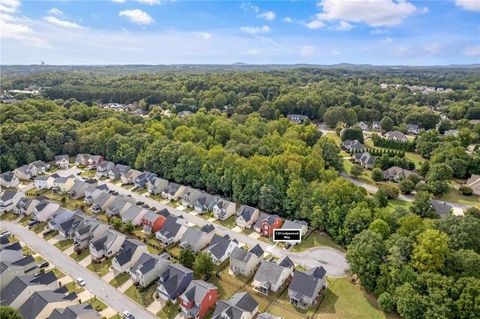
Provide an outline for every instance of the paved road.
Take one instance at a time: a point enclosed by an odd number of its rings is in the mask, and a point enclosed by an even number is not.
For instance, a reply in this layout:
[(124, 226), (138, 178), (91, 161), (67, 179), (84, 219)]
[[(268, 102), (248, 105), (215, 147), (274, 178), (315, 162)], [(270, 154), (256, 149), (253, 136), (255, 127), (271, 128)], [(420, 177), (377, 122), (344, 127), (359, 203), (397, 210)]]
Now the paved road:
[(156, 318), (155, 316), (117, 290), (88, 270), (77, 263), (55, 247), (49, 244), (42, 238), (20, 225), (13, 222), (2, 221), (1, 228), (9, 231), (31, 248), (34, 251), (42, 255), (45, 259), (68, 275), (73, 278), (83, 278), (86, 282), (86, 288), (93, 294), (103, 301), (117, 312), (122, 313), (126, 310), (130, 311), (137, 318)]

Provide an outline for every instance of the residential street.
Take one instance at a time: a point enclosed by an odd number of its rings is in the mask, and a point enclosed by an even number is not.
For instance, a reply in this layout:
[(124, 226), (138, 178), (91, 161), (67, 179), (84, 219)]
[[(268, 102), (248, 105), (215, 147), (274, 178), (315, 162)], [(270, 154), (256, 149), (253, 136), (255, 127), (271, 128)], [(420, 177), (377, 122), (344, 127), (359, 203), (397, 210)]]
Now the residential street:
[(55, 247), (49, 244), (42, 238), (20, 225), (13, 222), (2, 221), (1, 226), (2, 229), (9, 231), (31, 248), (32, 250), (40, 253), (42, 257), (68, 275), (73, 278), (83, 278), (86, 282), (86, 287), (90, 292), (116, 311), (122, 313), (126, 310), (130, 311), (137, 318), (156, 318), (153, 314), (143, 308), (97, 276), (68, 257)]

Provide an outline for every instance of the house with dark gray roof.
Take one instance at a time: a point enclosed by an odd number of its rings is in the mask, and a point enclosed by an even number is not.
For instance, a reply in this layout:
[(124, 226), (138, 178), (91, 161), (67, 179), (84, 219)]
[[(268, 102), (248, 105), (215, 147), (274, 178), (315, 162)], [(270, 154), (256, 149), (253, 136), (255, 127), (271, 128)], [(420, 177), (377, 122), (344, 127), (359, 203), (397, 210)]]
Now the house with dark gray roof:
[(278, 261), (278, 263), (274, 261), (269, 261), (263, 260), (260, 265), (259, 269), (257, 271), (251, 284), (254, 289), (259, 292), (263, 294), (267, 295), (271, 292), (276, 292), (291, 275), (293, 271), (294, 267), (293, 263), (288, 257), (284, 257), (284, 258)]
[(376, 157), (372, 155), (368, 152), (364, 152), (362, 153), (355, 153), (354, 156), (354, 161), (363, 167), (368, 169), (372, 169), (375, 161)]
[(98, 185), (98, 181), (95, 179), (87, 179), (85, 180), (75, 180), (74, 183), (68, 192), (68, 195), (70, 198), (77, 199), (83, 198), (85, 196), (85, 192), (88, 188), (95, 187)]
[(167, 245), (178, 242), (186, 231), (188, 227), (187, 223), (183, 217), (170, 215), (167, 218), (162, 228), (154, 234), (156, 237), (162, 244)]
[(420, 133), (420, 129), (419, 125), (415, 124), (407, 124), (407, 133), (416, 135)]
[(145, 171), (144, 171), (135, 178), (134, 183), (135, 187), (140, 188), (145, 188), (148, 182), (151, 181), (155, 180), (157, 178), (157, 174), (151, 172)]
[(396, 166), (393, 166), (383, 171), (383, 178), (390, 181), (399, 182), (404, 179), (407, 179), (410, 175), (414, 174), (418, 176), (417, 174), (412, 171)]
[(58, 177), (58, 175), (57, 174), (54, 174), (50, 175), (41, 175), (36, 177), (34, 181), (34, 185), (37, 190), (49, 189), (53, 188), (54, 184), (53, 184), (56, 177)]
[[(304, 237), (308, 230), (308, 223), (304, 221), (295, 220), (293, 221), (289, 220), (285, 220), (281, 228), (281, 229), (288, 230), (300, 230), (301, 234), (301, 237)], [(287, 241), (286, 244), (290, 246), (298, 243), (298, 241)]]
[(170, 200), (176, 200), (180, 199), (187, 190), (187, 187), (180, 185), (176, 183), (170, 182), (167, 187), (163, 190), (161, 194), (163, 198)]
[(148, 180), (146, 186), (148, 192), (153, 195), (157, 194), (161, 194), (167, 187), (169, 183), (168, 181), (159, 177), (156, 177), (156, 178)]
[(180, 240), (180, 247), (185, 249), (186, 247), (194, 252), (197, 252), (203, 249), (210, 243), (212, 239), (215, 234), (215, 227), (210, 224), (206, 224), (200, 228), (188, 227), (183, 235)]
[(116, 256), (112, 260), (112, 267), (114, 271), (115, 275), (128, 271), (139, 259), (141, 255), (147, 252), (147, 245), (137, 240), (131, 239), (126, 239), (123, 243), (119, 251)]
[(131, 278), (134, 283), (137, 283), (144, 288), (149, 286), (152, 282), (156, 280), (165, 269), (171, 264), (169, 260), (170, 256), (166, 253), (160, 255), (152, 254), (145, 252), (139, 258), (135, 264), (129, 269), (129, 273)]
[(111, 257), (117, 254), (120, 250), (126, 238), (125, 235), (116, 231), (110, 229), (106, 231), (105, 230), (104, 234), (97, 239), (90, 241), (90, 253), (93, 261), (96, 261)]
[(22, 216), (31, 215), (35, 208), (35, 207), (39, 202), (38, 200), (34, 198), (22, 197), (17, 203), (12, 211), (16, 214)]
[(74, 164), (76, 166), (86, 166), (87, 164), (87, 162), (90, 156), (89, 154), (77, 154)]
[(139, 226), (142, 222), (142, 220), (145, 215), (145, 214), (150, 211), (146, 209), (145, 208), (134, 205), (132, 205), (129, 207), (121, 213), (120, 212), (120, 216), (123, 222), (130, 222), (135, 226)]
[(169, 300), (175, 303), (177, 299), (186, 289), (189, 285), (193, 278), (193, 271), (179, 264), (171, 264), (160, 274), (158, 282), (157, 293), (159, 298), (165, 301)]
[(236, 208), (236, 207), (235, 203), (228, 201), (224, 199), (220, 199), (213, 205), (213, 209), (212, 209), (214, 217), (219, 220), (223, 221), (227, 219), (231, 216), (235, 214)]
[(298, 271), (294, 271), (291, 283), (288, 288), (288, 296), (291, 304), (302, 309), (306, 309), (314, 305), (318, 300), (319, 293), (326, 287), (326, 270), (322, 267), (317, 267), (307, 272)]
[(217, 287), (210, 283), (206, 282), (202, 280), (192, 280), (189, 285), (185, 291), (179, 298), (179, 304), (181, 308), (183, 314), (188, 318), (204, 318), (210, 310), (214, 308), (216, 302), (218, 297), (218, 292)]
[(52, 313), (55, 309), (69, 307), (67, 306), (73, 305), (75, 300), (77, 296), (75, 292), (69, 293), (65, 287), (62, 287), (55, 290), (51, 290), (37, 291), (33, 293), (19, 309), (23, 319), (30, 319), (49, 318)]
[(130, 206), (135, 205), (135, 200), (131, 197), (129, 197), (121, 195), (117, 195), (114, 199), (112, 203), (107, 207), (106, 212), (107, 216), (121, 216)]
[(108, 176), (111, 180), (115, 180), (119, 179), (131, 169), (130, 166), (125, 165), (121, 164), (116, 164), (114, 168), (113, 168), (108, 172)]
[(82, 251), (84, 248), (88, 247), (91, 241), (94, 241), (104, 235), (104, 234), (110, 227), (93, 218), (86, 217), (84, 220), (82, 220), (75, 230), (73, 235), (74, 243), (74, 250), (78, 252)]
[(41, 200), (35, 207), (32, 216), (34, 218), (38, 221), (42, 222), (43, 221), (47, 221), (60, 207), (61, 206), (57, 203), (51, 202), (47, 200)]
[(17, 309), (26, 302), (26, 301), (34, 292), (44, 290), (52, 290), (58, 287), (57, 278), (52, 271), (34, 275), (20, 275), (13, 278), (0, 292), (0, 306), (10, 306)]
[(202, 195), (193, 203), (194, 210), (198, 213), (204, 213), (209, 211), (213, 211), (213, 208), (216, 203), (220, 200), (220, 197), (208, 194), (209, 193), (203, 192), (202, 191)]
[(123, 185), (126, 185), (133, 184), (135, 180), (141, 173), (140, 171), (134, 169), (130, 169), (122, 174), (120, 178), (122, 182)]
[(245, 277), (249, 277), (255, 270), (259, 264), (264, 253), (263, 249), (258, 244), (248, 251), (244, 249), (239, 247), (235, 247), (230, 257), (230, 270), (236, 275), (241, 275)]
[(182, 206), (187, 207), (191, 207), (194, 205), (195, 201), (199, 199), (203, 194), (202, 191), (192, 188), (189, 187), (186, 191), (182, 196)]
[(364, 145), (357, 140), (344, 140), (341, 145), (342, 149), (343, 149), (348, 152), (352, 151), (356, 151), (356, 152), (360, 151), (364, 149)]
[(259, 216), (259, 210), (256, 208), (250, 206), (244, 205), (242, 205), (236, 213), (236, 225), (241, 228), (252, 228)]
[(14, 172), (15, 176), (20, 180), (29, 180), (38, 175), (37, 167), (27, 164), (25, 165), (24, 165), (15, 169)]
[(233, 251), (238, 245), (238, 240), (231, 240), (228, 234), (224, 235), (225, 236), (214, 235), (209, 246), (204, 251), (209, 253), (212, 260), (216, 265), (219, 265), (229, 258)]
[(109, 207), (113, 207), (112, 205), (115, 200), (118, 197), (110, 193), (102, 191), (95, 197), (96, 198), (91, 200), (92, 205), (91, 208), (92, 212), (97, 213), (97, 214), (101, 212), (106, 212)]
[(0, 214), (4, 213), (5, 212), (13, 211), (14, 207), (15, 207), (22, 197), (22, 193), (21, 192), (13, 191), (4, 191), (0, 196)]
[(55, 166), (60, 169), (68, 169), (69, 167), (69, 156), (67, 155), (56, 155), (54, 159), (55, 163)]
[(7, 171), (0, 174), (0, 186), (10, 188), (16, 187), (18, 186), (20, 182), (18, 178), (15, 174), (16, 173), (9, 171)]
[(107, 193), (110, 191), (109, 187), (105, 184), (101, 184), (101, 185), (93, 187), (89, 187), (85, 189), (84, 196), (84, 200), (85, 204), (89, 205), (93, 204), (95, 199), (101, 194)]
[(399, 131), (392, 131), (386, 133), (385, 136), (387, 139), (402, 142), (407, 142), (408, 140), (406, 136), (406, 135)]
[(96, 168), (96, 176), (97, 178), (108, 177), (111, 170), (114, 169), (115, 165), (113, 162), (109, 161), (101, 161)]
[(253, 319), (258, 312), (259, 308), (259, 304), (251, 295), (246, 292), (238, 292), (233, 295), (229, 300), (222, 300), (218, 301), (214, 312), (211, 319)]
[(79, 304), (70, 306), (63, 309), (55, 309), (49, 317), (48, 319), (100, 319), (102, 316), (88, 303)]
[(56, 193), (65, 193), (69, 191), (72, 187), (73, 186), (75, 181), (75, 177), (72, 175), (68, 176), (60, 176), (55, 178), (53, 182), (52, 192)]

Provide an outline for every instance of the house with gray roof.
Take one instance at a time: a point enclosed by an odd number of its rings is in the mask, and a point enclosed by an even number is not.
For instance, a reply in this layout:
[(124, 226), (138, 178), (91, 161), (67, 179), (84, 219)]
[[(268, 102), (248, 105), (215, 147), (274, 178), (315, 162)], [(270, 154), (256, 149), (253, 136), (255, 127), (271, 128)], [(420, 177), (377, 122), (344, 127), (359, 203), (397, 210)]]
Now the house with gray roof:
[(35, 207), (39, 202), (38, 200), (34, 198), (22, 197), (17, 203), (13, 209), (13, 212), (18, 215), (22, 216), (31, 215), (35, 208)]
[(264, 253), (263, 249), (258, 244), (248, 251), (238, 246), (234, 248), (230, 257), (230, 270), (236, 275), (241, 275), (245, 277), (249, 277), (255, 270), (259, 264)]
[(13, 278), (0, 292), (0, 306), (10, 306), (17, 309), (26, 302), (26, 301), (34, 292), (44, 290), (51, 290), (58, 287), (57, 278), (54, 273), (50, 271), (51, 272), (42, 273), (34, 275), (20, 275)]
[(13, 211), (14, 207), (15, 207), (22, 197), (22, 193), (21, 192), (13, 191), (4, 191), (0, 196), (0, 214), (2, 214), (5, 212)]
[(36, 177), (34, 181), (34, 187), (38, 190), (49, 189), (53, 188), (54, 185), (53, 184), (56, 177), (58, 177), (57, 173), (52, 175), (41, 175)]
[(41, 222), (46, 221), (61, 207), (58, 203), (51, 202), (47, 200), (41, 200), (35, 207), (32, 216), (36, 220)]
[(53, 184), (52, 191), (56, 193), (65, 193), (69, 191), (72, 187), (75, 181), (75, 177), (72, 175), (68, 176), (60, 176), (54, 179)]
[(18, 186), (20, 182), (18, 177), (16, 176), (14, 172), (8, 171), (7, 171), (0, 174), (0, 186), (8, 188), (13, 188)]
[(376, 157), (372, 155), (368, 152), (364, 152), (362, 153), (355, 153), (354, 160), (355, 162), (363, 167), (368, 169), (372, 169), (375, 161)]
[(419, 125), (415, 124), (407, 124), (407, 133), (411, 134), (418, 135), (420, 131), (420, 129)]
[(134, 183), (135, 187), (138, 188), (145, 188), (148, 182), (151, 181), (155, 180), (157, 178), (157, 174), (151, 172), (145, 171), (144, 171), (135, 178)]
[(284, 258), (278, 261), (278, 263), (274, 261), (270, 261), (262, 260), (259, 268), (257, 271), (251, 284), (254, 289), (259, 292), (263, 294), (267, 295), (271, 292), (276, 292), (291, 275), (294, 269), (294, 265), (288, 257), (284, 257)]
[(147, 252), (147, 245), (137, 240), (131, 239), (126, 239), (123, 243), (118, 253), (112, 260), (112, 267), (114, 271), (115, 275), (128, 271), (139, 259), (142, 254)]
[(130, 169), (122, 174), (120, 178), (123, 185), (126, 185), (133, 184), (135, 180), (141, 173), (140, 171), (134, 169)]
[(73, 238), (76, 229), (81, 223), (85, 218), (85, 215), (80, 211), (75, 211), (73, 215), (68, 219), (65, 221), (60, 223), (57, 228), (59, 234), (65, 238)]
[(83, 304), (72, 305), (67, 307), (63, 309), (55, 309), (49, 317), (49, 319), (100, 319), (102, 316), (88, 303), (81, 303)]
[(27, 164), (25, 165), (24, 165), (15, 169), (14, 172), (16, 176), (19, 180), (30, 180), (38, 175), (37, 170), (37, 168), (28, 164)]
[(110, 227), (93, 218), (85, 217), (79, 224), (75, 230), (73, 234), (74, 244), (74, 249), (76, 252), (80, 252), (89, 246), (91, 241), (94, 241), (104, 235), (104, 234)]
[(74, 183), (68, 192), (68, 195), (70, 198), (77, 199), (83, 198), (85, 195), (85, 191), (90, 187), (96, 187), (98, 184), (97, 180), (93, 179), (87, 179), (85, 180), (75, 180)]
[(377, 132), (381, 131), (381, 126), (380, 121), (373, 121), (372, 124), (372, 130)]
[(209, 253), (212, 260), (216, 265), (219, 265), (229, 258), (235, 248), (238, 247), (238, 241), (234, 239), (234, 240), (230, 239), (229, 235), (225, 234), (224, 236), (214, 235), (209, 246), (204, 251)]
[(203, 249), (210, 243), (212, 239), (215, 234), (215, 227), (211, 224), (206, 224), (200, 228), (188, 227), (183, 235), (180, 240), (180, 248), (187, 248), (191, 250), (196, 253)]
[(148, 180), (146, 186), (148, 192), (153, 195), (160, 194), (166, 189), (169, 183), (168, 181), (159, 177), (156, 177), (156, 178)]
[(88, 168), (94, 170), (96, 169), (98, 165), (100, 165), (103, 160), (104, 160), (104, 157), (100, 155), (90, 155), (88, 159), (87, 160), (87, 164)]
[(214, 217), (219, 220), (223, 221), (227, 219), (231, 216), (235, 214), (236, 210), (236, 206), (235, 203), (228, 201), (224, 199), (220, 199), (213, 205), (213, 209), (212, 209)]
[(149, 286), (152, 282), (156, 280), (165, 269), (171, 264), (169, 260), (170, 256), (166, 253), (161, 255), (151, 254), (145, 251), (139, 258), (135, 264), (129, 269), (129, 273), (131, 278), (134, 283), (137, 283), (141, 286), (145, 288)]
[(401, 168), (402, 167), (397, 166), (393, 166), (383, 171), (383, 178), (390, 181), (399, 182), (404, 179), (407, 179), (410, 175), (414, 174), (418, 176), (417, 174), (409, 170)]
[(69, 167), (69, 156), (67, 155), (56, 155), (54, 159), (55, 163), (55, 166), (60, 169), (68, 169)]
[(288, 296), (291, 304), (302, 309), (306, 309), (314, 305), (318, 300), (319, 293), (326, 287), (326, 270), (322, 267), (317, 267), (306, 272), (298, 271), (294, 271), (291, 283), (288, 288)]
[(125, 235), (116, 231), (110, 229), (105, 232), (98, 238), (90, 242), (90, 253), (93, 261), (97, 261), (114, 256), (119, 252), (126, 238)]
[(123, 214), (130, 206), (135, 205), (135, 200), (131, 197), (121, 195), (117, 195), (111, 204), (107, 207), (106, 212), (107, 216), (119, 216)]
[(114, 169), (115, 165), (113, 162), (103, 160), (105, 161), (101, 161), (96, 168), (96, 176), (97, 178), (108, 177), (111, 170)]
[(38, 273), (38, 269), (32, 256), (24, 256), (21, 245), (18, 242), (10, 244), (3, 244), (0, 250), (0, 291), (2, 291), (6, 285), (8, 285), (16, 276), (30, 274), (34, 274)]
[(251, 295), (246, 292), (238, 292), (233, 295), (229, 300), (222, 300), (218, 301), (214, 312), (211, 319), (223, 319), (227, 318), (232, 319), (253, 319), (258, 312), (259, 308), (259, 304)]
[(357, 126), (363, 131), (368, 131), (368, 124), (364, 123), (366, 122), (361, 121), (355, 124), (355, 126)]
[(210, 283), (206, 282), (202, 280), (194, 280), (190, 282), (187, 288), (183, 294), (179, 296), (179, 303), (182, 313), (188, 318), (204, 318), (210, 310), (214, 308), (218, 297), (218, 292), (217, 287)]
[(341, 145), (342, 149), (343, 149), (348, 152), (354, 151), (356, 152), (360, 151), (364, 149), (364, 145), (357, 140), (344, 140)]
[(194, 204), (196, 200), (197, 200), (203, 195), (202, 191), (192, 188), (188, 187), (188, 188), (184, 194), (182, 196), (182, 201), (181, 199), (182, 205), (182, 206), (187, 207), (193, 207)]
[(308, 116), (304, 115), (296, 114), (289, 114), (288, 113), (287, 118), (294, 123), (298, 124), (302, 124), (307, 118), (308, 120)]
[(197, 199), (195, 201), (193, 204), (193, 207), (196, 212), (201, 214), (209, 211), (213, 211), (213, 208), (216, 203), (220, 200), (220, 197), (208, 194), (209, 193), (203, 192), (202, 191), (202, 195)]
[(123, 213), (119, 214), (123, 222), (130, 222), (135, 226), (139, 226), (142, 222), (142, 220), (145, 215), (145, 214), (150, 211), (144, 208), (135, 205), (131, 205), (130, 207), (126, 209)]
[(113, 207), (112, 205), (115, 200), (118, 197), (107, 192), (101, 192), (95, 199), (91, 200), (92, 205), (91, 208), (92, 212), (96, 213), (105, 212), (106, 212), (109, 207)]
[(121, 164), (116, 164), (114, 168), (111, 169), (108, 173), (108, 175), (109, 179), (114, 180), (120, 179), (122, 175), (123, 176), (124, 175), (131, 169), (130, 166), (125, 165)]
[(36, 160), (38, 161), (34, 161), (29, 164), (30, 166), (34, 166), (36, 169), (36, 174), (38, 175), (47, 173), (45, 172), (50, 169), (50, 165), (40, 160)]
[(431, 207), (432, 207), (437, 214), (441, 217), (445, 217), (451, 214), (453, 210), (453, 206), (450, 205), (443, 201), (432, 199), (430, 202)]
[(162, 244), (167, 245), (178, 242), (186, 231), (188, 227), (186, 221), (183, 217), (170, 215), (167, 218), (162, 228), (154, 234), (156, 237)]
[(169, 300), (175, 303), (180, 295), (186, 290), (190, 283), (193, 279), (193, 271), (179, 264), (170, 264), (160, 275), (158, 281), (157, 294), (159, 298), (165, 301)]
[(69, 293), (65, 287), (62, 287), (55, 290), (46, 290), (34, 292), (19, 309), (23, 319), (34, 319), (49, 318), (52, 313), (55, 309), (67, 307), (74, 304), (74, 300), (78, 298), (75, 292)]
[(242, 205), (236, 213), (236, 225), (241, 228), (252, 228), (259, 216), (259, 210), (256, 208), (250, 206), (244, 205)]
[(176, 183), (170, 182), (166, 188), (161, 193), (163, 198), (171, 200), (176, 200), (180, 199), (187, 190), (187, 187), (180, 185)]
[(87, 162), (90, 156), (89, 154), (77, 154), (74, 164), (76, 166), (86, 166), (87, 164)]
[(62, 208), (64, 207), (59, 207), (47, 220), (49, 229), (54, 230), (58, 230), (61, 224), (62, 224), (68, 221), (73, 218), (74, 215), (79, 215), (83, 216), (83, 212), (81, 210), (73, 211)]
[(385, 136), (387, 139), (402, 142), (407, 142), (408, 140), (406, 136), (406, 135), (399, 131), (392, 131), (386, 133)]
[[(304, 221), (296, 220), (293, 221), (289, 220), (285, 220), (281, 228), (281, 229), (288, 230), (300, 230), (301, 234), (301, 237), (304, 237), (308, 230), (308, 223)], [(287, 241), (286, 244), (291, 245), (289, 246), (294, 245), (298, 243), (298, 241)]]
[(85, 189), (84, 196), (84, 201), (86, 205), (91, 205), (93, 204), (95, 199), (101, 194), (108, 193), (109, 191), (109, 187), (105, 184), (104, 184), (94, 187), (89, 187)]

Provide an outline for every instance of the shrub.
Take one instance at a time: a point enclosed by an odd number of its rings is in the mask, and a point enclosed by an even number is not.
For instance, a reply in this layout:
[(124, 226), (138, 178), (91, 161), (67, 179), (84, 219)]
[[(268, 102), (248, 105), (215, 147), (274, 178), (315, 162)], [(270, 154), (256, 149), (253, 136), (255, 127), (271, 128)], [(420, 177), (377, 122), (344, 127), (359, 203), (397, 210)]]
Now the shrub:
[(394, 299), (389, 292), (383, 292), (378, 298), (378, 302), (381, 309), (386, 312), (393, 312), (395, 309), (395, 303)]
[(466, 196), (471, 196), (473, 193), (473, 191), (471, 187), (465, 185), (461, 185), (459, 189), (462, 194)]

